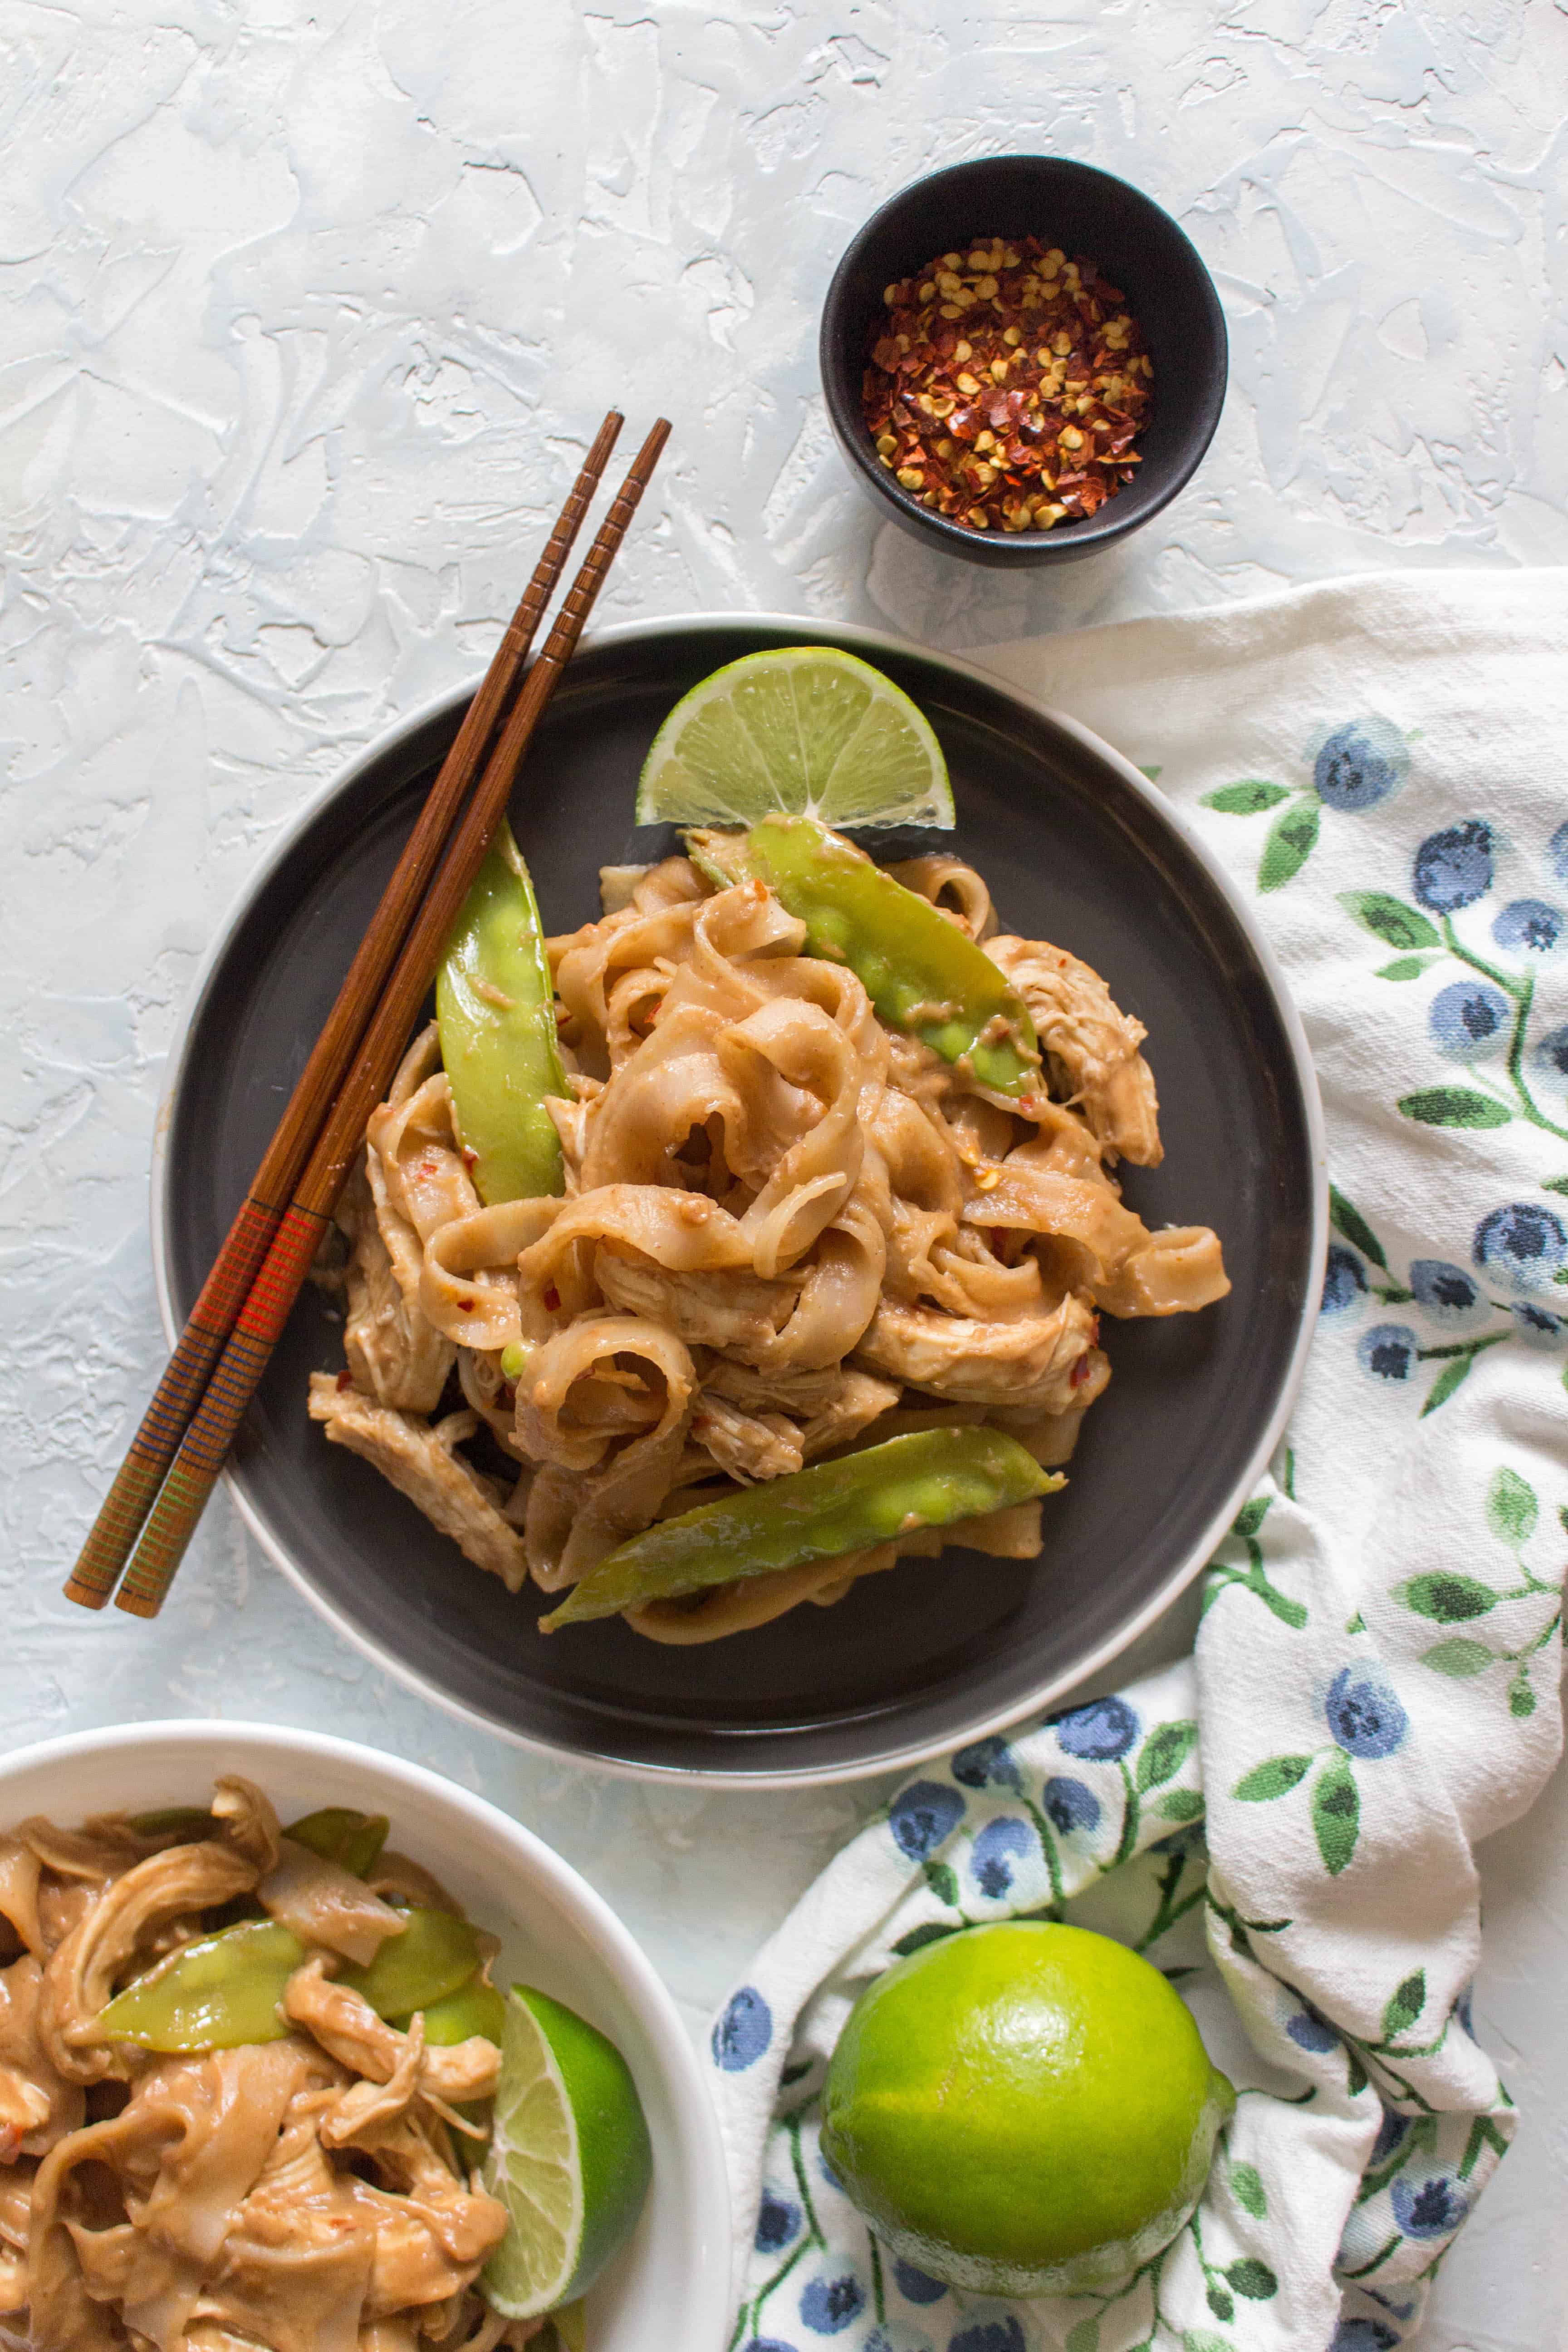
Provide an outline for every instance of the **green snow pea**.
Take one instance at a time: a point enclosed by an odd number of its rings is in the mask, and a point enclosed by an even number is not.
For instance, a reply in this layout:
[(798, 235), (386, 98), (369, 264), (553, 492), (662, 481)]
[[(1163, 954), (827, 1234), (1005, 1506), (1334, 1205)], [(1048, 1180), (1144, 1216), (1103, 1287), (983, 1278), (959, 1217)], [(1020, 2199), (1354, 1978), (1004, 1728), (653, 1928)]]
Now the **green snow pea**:
[[(479, 2035), (500, 2046), (505, 2015), (505, 2000), (500, 1991), (477, 1976), (424, 2011), (426, 2041), (430, 2047), (447, 2047)], [(402, 2031), (407, 2031), (414, 2012), (391, 2020)]]
[(281, 2039), (289, 2030), (278, 2011), (289, 1977), (305, 1958), (304, 1948), (289, 1929), (270, 1919), (246, 1922), (184, 1947), (116, 1995), (100, 2014), (99, 2026), (110, 2038), (167, 2053), (226, 2048)]
[(922, 1528), (942, 1527), (1053, 1491), (1065, 1483), (1061, 1475), (1046, 1472), (1016, 1440), (992, 1427), (962, 1425), (911, 1433), (849, 1455), (784, 1475), (652, 1527), (605, 1557), (541, 1623), (542, 1630), (609, 1615), (649, 1601), (689, 1595), (731, 1581), (859, 1551)]
[(362, 1969), (345, 1964), (336, 1971), (335, 1981), (356, 1990), (384, 2019), (426, 2010), (468, 1982), (479, 1966), (480, 1956), (478, 1931), (468, 1923), (448, 1914), (428, 1909), (411, 1909), (405, 1914), (407, 1923), (403, 1932), (384, 1941), (374, 1960)]
[[(125, 1988), (100, 2013), (99, 2023), (107, 2037), (162, 2052), (189, 2052), (276, 2041), (291, 2030), (279, 2011), (289, 1978), (307, 1957), (302, 1942), (279, 1922), (266, 1919), (243, 1923), (185, 1946)], [(414, 1909), (401, 1935), (389, 1938), (368, 1968), (340, 1968), (335, 1980), (356, 1990), (385, 2019), (431, 2007), (468, 1982), (480, 1960), (477, 1930), (443, 1912)]]
[(312, 1812), (289, 1826), (283, 1833), (353, 1875), (363, 1879), (374, 1866), (390, 1830), (390, 1821), (384, 1815), (367, 1815), (354, 1809), (329, 1806)]
[(951, 1064), (966, 1060), (978, 1081), (994, 1091), (1019, 1097), (1037, 1091), (1042, 1084), (1037, 1039), (1027, 1008), (984, 951), (922, 898), (905, 887), (858, 848), (813, 818), (771, 814), (746, 835), (741, 856), (745, 872), (766, 884), (790, 913), (806, 924), (809, 952), (849, 966), (865, 985), (880, 1020), (915, 1035)]
[(552, 979), (535, 897), (525, 863), (503, 819), (451, 934), (437, 979), (437, 1020), (442, 1056), (464, 1145), (474, 1156), (471, 1165), (476, 1187), (486, 1204), (562, 1192), (564, 1178), (559, 1138), (544, 1102), (547, 1096), (570, 1097), (559, 1054)]
[(173, 1834), (174, 1843), (198, 1842), (216, 1837), (218, 1832), (218, 1823), (208, 1809), (179, 1806), (150, 1811), (131, 1818), (129, 1826), (137, 1834), (147, 1838)]

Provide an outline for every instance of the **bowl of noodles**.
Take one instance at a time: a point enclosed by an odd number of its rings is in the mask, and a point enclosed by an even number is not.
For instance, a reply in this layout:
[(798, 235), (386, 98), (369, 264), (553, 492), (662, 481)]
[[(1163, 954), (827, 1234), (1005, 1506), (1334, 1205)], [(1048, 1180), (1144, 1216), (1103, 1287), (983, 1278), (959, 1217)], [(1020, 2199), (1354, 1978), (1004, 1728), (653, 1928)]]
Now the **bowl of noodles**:
[[(387, 1905), (432, 1906), (452, 1935), (462, 1927), (498, 1986), (518, 1976), (565, 2003), (612, 2039), (630, 2067), (652, 2142), (652, 2179), (635, 2234), (588, 2293), (570, 2340), (592, 2352), (719, 2352), (729, 2323), (729, 2254), (725, 2168), (708, 2095), (671, 2000), (626, 1930), (578, 1875), (520, 1824), (429, 1771), (346, 1741), (272, 1726), (183, 1721), (82, 1733), (19, 1750), (0, 1764), (0, 2342), (46, 2352), (112, 2352), (116, 2346), (386, 2347), (386, 2352), (560, 2352), (563, 2339), (544, 2321), (505, 2321), (486, 2301), (481, 2276), (505, 2214), (480, 2184), (469, 2137), (486, 2042), (452, 2045), (384, 2023), (344, 1983), (342, 1955)], [(165, 1984), (184, 1954), (279, 1932), (287, 1916), (311, 1956), (289, 1977), (280, 2009), (258, 2008), (247, 2032), (214, 2023), (222, 1990), (209, 1962), (205, 2031), (118, 2041), (105, 2030), (139, 1980)], [(279, 1832), (329, 1820), (363, 1823), (385, 1842), (357, 1879)], [(428, 1913), (405, 1909), (405, 1938)]]
[[(1107, 747), (966, 666), (845, 630), (817, 635), (877, 661), (934, 728), (954, 784), (956, 825), (909, 837), (635, 826), (632, 794), (644, 752), (683, 691), (725, 657), (810, 638), (798, 622), (669, 623), (605, 633), (575, 660), (515, 794), (507, 845), (539, 933), (533, 968), (473, 966), (464, 1025), (447, 982), (368, 1127), (314, 1285), (272, 1363), (230, 1475), (241, 1508), (271, 1553), (348, 1635), (435, 1696), (515, 1737), (637, 1770), (811, 1780), (908, 1761), (1047, 1702), (1145, 1626), (1203, 1564), (1278, 1439), (1300, 1367), (1324, 1239), (1316, 1095), (1298, 1023), (1247, 912), (1152, 787)], [(165, 1317), (182, 1313), (256, 1154), (258, 1126), (337, 977), (461, 706), (455, 697), (376, 745), (280, 843), (214, 952), (176, 1057), (156, 1203)], [(494, 1178), (471, 1032), (526, 1018), (536, 993), (551, 1184)], [(920, 986), (889, 995), (876, 926), (890, 923)]]

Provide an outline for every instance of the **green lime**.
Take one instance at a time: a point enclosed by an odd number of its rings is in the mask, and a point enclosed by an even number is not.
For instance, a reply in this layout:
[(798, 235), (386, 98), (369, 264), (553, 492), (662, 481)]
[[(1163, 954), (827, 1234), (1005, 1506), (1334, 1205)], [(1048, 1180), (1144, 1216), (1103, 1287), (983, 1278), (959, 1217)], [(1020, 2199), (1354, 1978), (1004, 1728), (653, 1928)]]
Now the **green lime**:
[(713, 672), (679, 700), (657, 734), (639, 779), (636, 822), (750, 826), (773, 811), (812, 815), (829, 825), (881, 824), (953, 825), (955, 814), (945, 761), (932, 728), (911, 699), (871, 665), (831, 646), (801, 646), (751, 654)]
[(1115, 2281), (1170, 2242), (1196, 2203), (1236, 2095), (1210, 2063), (1190, 2012), (1159, 1971), (1121, 1944), (1082, 1929), (1037, 1921), (971, 1928), (925, 1947), (877, 1979), (857, 2003), (836, 2046), (824, 2089), (822, 2146), (826, 2160), (882, 2241), (929, 2274), (970, 2290), (1008, 2294), (1079, 2294)]
[(510, 2319), (538, 2316), (581, 2294), (623, 2244), (636, 2224), (651, 2176), (651, 2150), (647, 2125), (631, 2073), (613, 2042), (566, 2007), (533, 1989), (515, 1985), (507, 1998), (492, 2137), (484, 2164), (484, 2186), (509, 2210), (509, 2229), (483, 2272), (483, 2290), (493, 2308)]

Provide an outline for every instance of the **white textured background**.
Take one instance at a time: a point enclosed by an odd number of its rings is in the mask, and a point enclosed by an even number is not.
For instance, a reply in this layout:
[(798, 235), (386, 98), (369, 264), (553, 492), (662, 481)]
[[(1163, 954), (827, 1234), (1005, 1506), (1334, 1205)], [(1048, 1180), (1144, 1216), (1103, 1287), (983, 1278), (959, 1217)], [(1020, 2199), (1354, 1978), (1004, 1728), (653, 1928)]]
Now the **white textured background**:
[[(430, 1763), (508, 1804), (582, 1867), (639, 1931), (695, 2020), (860, 1813), (868, 1791), (738, 1799), (637, 1787), (515, 1754), (395, 1690), (319, 1624), (216, 1505), (157, 1630), (71, 1611), (58, 1586), (160, 1360), (146, 1231), (146, 1171), (163, 1051), (198, 957), (276, 828), (388, 719), (482, 662), (593, 424), (612, 401), (675, 418), (678, 436), (605, 604), (615, 614), (763, 605), (871, 621), (951, 646), (1200, 604), (1373, 565), (1568, 562), (1567, 9), (1557, 0), (1048, 0), (973, 7), (962, 0), (0, 0), (0, 1213), (7, 1738), (165, 1712), (264, 1716), (344, 1731)], [(1231, 400), (1194, 488), (1131, 543), (1030, 586), (937, 560), (870, 516), (828, 446), (812, 364), (817, 305), (841, 246), (884, 194), (934, 163), (1010, 148), (1056, 149), (1132, 177), (1181, 217), (1216, 275), (1233, 336)], [(1487, 1848), (1490, 1946), (1479, 2013), (1527, 2111), (1521, 2142), (1439, 2285), (1427, 2352), (1555, 2352), (1565, 2338), (1561, 2245), (1568, 2174), (1568, 2029), (1563, 2018), (1568, 1822), (1561, 1784), (1532, 1817)]]

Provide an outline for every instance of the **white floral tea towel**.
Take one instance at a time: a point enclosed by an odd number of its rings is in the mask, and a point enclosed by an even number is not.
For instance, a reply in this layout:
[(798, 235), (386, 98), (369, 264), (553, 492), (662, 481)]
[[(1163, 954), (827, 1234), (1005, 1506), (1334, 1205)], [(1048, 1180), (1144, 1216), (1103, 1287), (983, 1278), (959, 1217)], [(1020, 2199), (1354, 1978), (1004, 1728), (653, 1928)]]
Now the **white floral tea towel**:
[[(1210, 1567), (1195, 1660), (1005, 1739), (986, 1738), (919, 1774), (826, 1871), (765, 1948), (713, 2026), (711, 2060), (740, 2217), (736, 2347), (765, 2352), (1391, 2352), (1417, 2330), (1428, 2282), (1511, 2136), (1508, 2094), (1471, 2032), (1468, 1994), (1479, 1945), (1473, 1843), (1530, 1805), (1560, 1749), (1561, 1591), (1568, 1509), (1568, 572), (1369, 578), (1182, 620), (1139, 622), (985, 652), (986, 663), (1106, 736), (1145, 769), (1250, 897), (1300, 1006), (1325, 1097), (1334, 1230), (1319, 1329), (1288, 1444)], [(953, 2293), (878, 2247), (822, 2164), (816, 2126), (825, 2063), (857, 1991), (896, 1957), (972, 1922), (1057, 1915), (1123, 1937), (1177, 1980), (1240, 2097), (1197, 2214), (1172, 2246), (1115, 2293), (1023, 2304)]]

